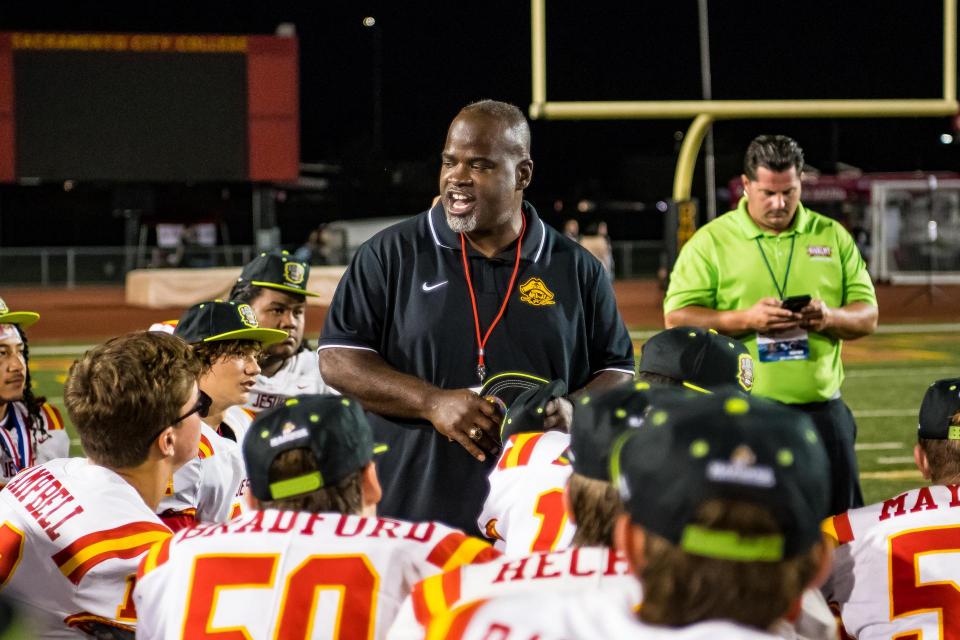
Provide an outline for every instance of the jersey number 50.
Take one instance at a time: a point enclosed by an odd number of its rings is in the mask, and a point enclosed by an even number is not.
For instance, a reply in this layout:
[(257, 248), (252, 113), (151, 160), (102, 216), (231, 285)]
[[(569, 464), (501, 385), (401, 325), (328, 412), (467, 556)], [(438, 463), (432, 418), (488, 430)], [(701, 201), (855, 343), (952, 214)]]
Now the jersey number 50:
[[(312, 637), (312, 629), (319, 590), (340, 591), (340, 604), (334, 624), (333, 637), (342, 640), (372, 638), (374, 630), (374, 606), (380, 577), (363, 555), (324, 556), (315, 555), (308, 557), (286, 576), (279, 612), (270, 636), (278, 640), (300, 640)], [(225, 589), (274, 588), (280, 554), (204, 555), (195, 559), (194, 579), (188, 602), (182, 637), (199, 639), (242, 640), (252, 637), (248, 630), (234, 625), (218, 630), (212, 626), (218, 595)]]

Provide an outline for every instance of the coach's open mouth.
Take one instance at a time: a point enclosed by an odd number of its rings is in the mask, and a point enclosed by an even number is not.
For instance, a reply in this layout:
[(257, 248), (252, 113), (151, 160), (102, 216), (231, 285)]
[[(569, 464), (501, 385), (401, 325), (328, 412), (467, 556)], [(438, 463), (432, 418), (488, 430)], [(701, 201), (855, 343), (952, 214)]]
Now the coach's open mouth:
[(465, 193), (454, 191), (450, 191), (446, 193), (445, 202), (447, 212), (453, 215), (459, 216), (467, 214), (472, 210), (475, 204), (475, 198)]

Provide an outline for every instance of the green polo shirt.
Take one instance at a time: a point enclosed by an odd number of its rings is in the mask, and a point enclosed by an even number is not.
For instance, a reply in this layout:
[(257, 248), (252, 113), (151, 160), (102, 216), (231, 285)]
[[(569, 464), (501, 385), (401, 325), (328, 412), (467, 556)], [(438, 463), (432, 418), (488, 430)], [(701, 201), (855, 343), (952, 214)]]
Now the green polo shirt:
[[(783, 297), (808, 294), (835, 309), (855, 301), (877, 305), (874, 288), (865, 264), (851, 236), (837, 221), (799, 206), (792, 227), (778, 235), (762, 230), (749, 218), (744, 197), (737, 208), (701, 227), (683, 247), (671, 274), (670, 283), (664, 302), (664, 313), (690, 306), (701, 306), (719, 310), (747, 309), (764, 297), (780, 297), (770, 271), (782, 288), (792, 248), (792, 261)], [(739, 336), (754, 357), (756, 370), (753, 393), (787, 403), (797, 404), (827, 400), (837, 395), (844, 376), (841, 358), (841, 340), (812, 331), (809, 335), (810, 359), (761, 363), (758, 357), (756, 332)], [(761, 246), (771, 269), (766, 266), (758, 242)]]

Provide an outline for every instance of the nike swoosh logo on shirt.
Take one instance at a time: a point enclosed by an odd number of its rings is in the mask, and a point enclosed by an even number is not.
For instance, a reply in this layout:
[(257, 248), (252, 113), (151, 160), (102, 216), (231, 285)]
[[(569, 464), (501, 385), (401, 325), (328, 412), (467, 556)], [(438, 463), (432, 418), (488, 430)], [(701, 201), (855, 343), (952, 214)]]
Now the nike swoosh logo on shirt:
[(429, 292), (433, 290), (446, 284), (449, 281), (443, 281), (432, 285), (425, 282), (422, 283), (422, 291)]

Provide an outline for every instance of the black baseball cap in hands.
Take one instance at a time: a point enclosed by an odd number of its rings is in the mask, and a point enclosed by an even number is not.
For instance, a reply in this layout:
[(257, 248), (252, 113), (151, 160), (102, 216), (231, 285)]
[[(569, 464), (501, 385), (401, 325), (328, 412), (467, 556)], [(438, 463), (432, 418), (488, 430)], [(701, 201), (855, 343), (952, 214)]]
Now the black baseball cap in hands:
[(919, 414), (918, 437), (925, 439), (937, 439), (960, 440), (960, 426), (951, 425), (952, 417), (960, 411), (960, 378), (950, 378), (936, 381), (928, 388), (922, 401)]
[[(702, 396), (667, 409), (659, 424), (652, 420), (617, 443), (611, 455), (611, 474), (632, 521), (695, 555), (744, 562), (775, 562), (803, 553), (821, 540), (820, 523), (828, 514), (830, 495), (829, 460), (809, 416), (769, 401), (729, 392)], [(756, 504), (768, 510), (779, 526), (779, 533), (750, 536), (741, 532), (711, 529), (694, 523), (697, 510), (707, 500), (716, 498), (732, 499)]]
[(527, 432), (544, 432), (544, 422), (546, 406), (550, 401), (564, 396), (567, 391), (566, 383), (559, 378), (537, 387), (531, 387), (517, 396), (509, 406), (502, 420), (500, 433), (501, 441), (505, 442), (514, 434)]
[(593, 394), (584, 394), (575, 402), (569, 455), (574, 472), (592, 479), (610, 482), (610, 452), (616, 441), (628, 431), (642, 427), (647, 420), (662, 420), (660, 406), (670, 406), (674, 403), (687, 401), (701, 394), (678, 387), (652, 384), (644, 381), (633, 381)]
[(321, 295), (307, 290), (310, 268), (308, 263), (296, 260), (288, 251), (275, 249), (270, 251), (261, 253), (244, 267), (237, 282), (244, 284), (248, 283), (253, 285), (301, 295), (315, 297)]
[(217, 301), (202, 302), (188, 309), (180, 318), (173, 333), (190, 344), (227, 340), (252, 340), (260, 343), (265, 347), (285, 340), (288, 336), (287, 332), (281, 330), (261, 328), (254, 312), (250, 305), (244, 303)]
[[(372, 430), (359, 403), (343, 396), (327, 395), (302, 395), (288, 399), (278, 406), (258, 414), (244, 438), (242, 449), (252, 494), (259, 500), (276, 500), (309, 493), (324, 487), (334, 485), (349, 475), (364, 468), (378, 451), (373, 442)], [(293, 449), (308, 449), (312, 454), (319, 470), (304, 475), (272, 483), (269, 482), (269, 468), (280, 453)]]
[(744, 345), (737, 340), (718, 334), (715, 330), (692, 327), (675, 327), (658, 333), (645, 342), (642, 348), (638, 370), (666, 376), (680, 381), (683, 386), (699, 392), (712, 392), (734, 386), (742, 392), (749, 393), (753, 387), (755, 369), (753, 359)]

